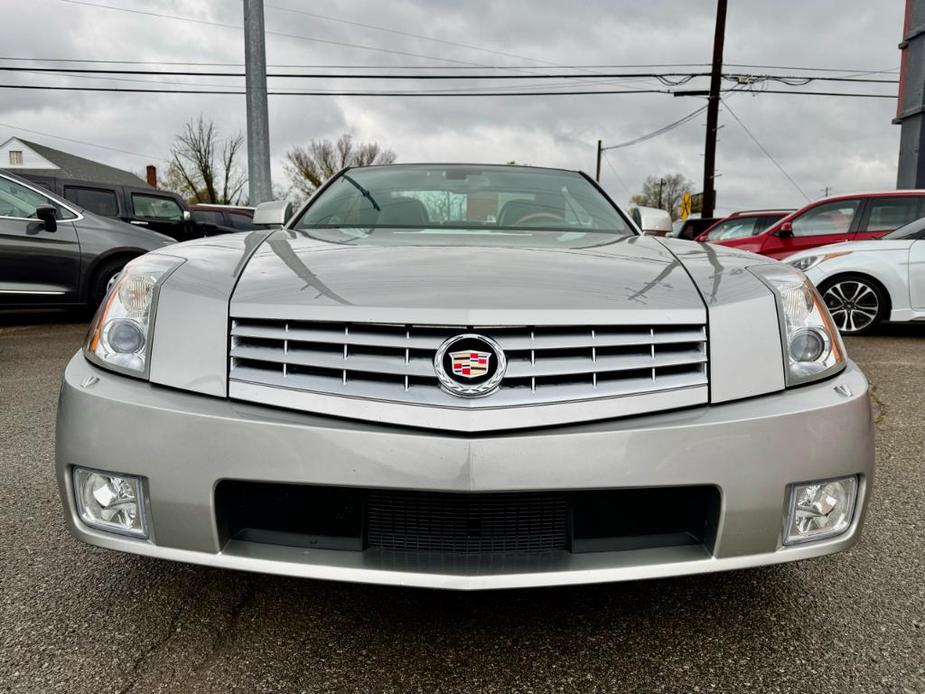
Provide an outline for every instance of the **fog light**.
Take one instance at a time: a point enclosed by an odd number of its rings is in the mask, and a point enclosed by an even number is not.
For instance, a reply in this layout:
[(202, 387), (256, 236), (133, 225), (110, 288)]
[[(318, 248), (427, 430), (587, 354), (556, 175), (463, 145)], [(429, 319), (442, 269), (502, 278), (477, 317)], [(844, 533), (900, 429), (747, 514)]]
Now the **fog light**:
[(857, 493), (857, 478), (853, 476), (844, 478), (824, 480), (792, 485), (790, 489), (789, 509), (784, 544), (793, 544), (833, 537), (846, 531), (852, 522)]
[(79, 514), (83, 522), (91, 527), (111, 532), (144, 538), (148, 536), (141, 478), (79, 468), (75, 468), (73, 474), (74, 491)]

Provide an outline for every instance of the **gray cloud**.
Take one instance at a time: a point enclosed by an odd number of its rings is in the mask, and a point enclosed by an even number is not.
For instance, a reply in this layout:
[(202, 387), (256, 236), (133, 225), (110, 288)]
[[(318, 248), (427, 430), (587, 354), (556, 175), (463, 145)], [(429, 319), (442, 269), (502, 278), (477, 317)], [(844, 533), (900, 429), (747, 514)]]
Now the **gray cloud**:
[[(546, 66), (541, 60), (559, 64), (704, 63), (710, 60), (714, 3), (676, 0), (555, 2), (410, 0), (301, 3), (291, 0), (267, 0), (267, 30), (367, 45), (479, 64)], [(403, 161), (509, 161), (593, 170), (595, 140), (616, 143), (644, 134), (693, 111), (703, 100), (660, 95), (423, 99), (271, 96), (270, 111), (274, 182), (282, 183), (285, 150), (314, 138), (335, 138), (343, 131), (392, 147)], [(729, 97), (729, 105), (813, 199), (828, 185), (838, 192), (893, 187), (900, 129), (890, 123), (896, 102), (884, 100), (737, 94)], [(4, 91), (0, 92), (0, 122), (139, 153), (137, 157), (22, 132), (23, 136), (138, 172), (153, 154), (164, 158), (174, 135), (188, 118), (204, 113), (227, 132), (245, 131), (244, 103), (241, 97)], [(780, 1), (736, 0), (729, 10), (726, 58), (727, 63), (890, 69), (898, 66), (902, 3), (871, 3), (860, 0)], [(239, 30), (69, 4), (58, 0), (36, 0), (7, 8), (0, 33), (4, 56), (219, 62), (242, 61), (242, 38)], [(718, 199), (721, 209), (802, 204), (803, 198), (764, 155), (728, 113), (722, 113), (718, 161)], [(605, 163), (602, 182), (620, 202), (648, 175), (678, 170), (697, 182), (702, 178), (703, 116), (658, 138), (609, 154), (626, 189)], [(285, 37), (268, 37), (269, 63), (403, 65), (427, 61)], [(135, 2), (119, 6), (233, 24), (242, 22), (240, 0)], [(283, 12), (272, 4), (533, 58), (535, 62)], [(4, 83), (130, 85), (134, 83), (20, 74), (1, 77)], [(405, 82), (363, 83), (330, 80), (313, 85), (322, 88), (434, 88), (438, 85)], [(890, 92), (891, 86), (827, 85), (832, 90)], [(0, 125), (0, 140), (18, 132)], [(234, 80), (208, 78), (209, 84), (234, 84)], [(537, 83), (525, 70), (523, 84)], [(166, 81), (193, 81), (189, 78), (160, 78)]]

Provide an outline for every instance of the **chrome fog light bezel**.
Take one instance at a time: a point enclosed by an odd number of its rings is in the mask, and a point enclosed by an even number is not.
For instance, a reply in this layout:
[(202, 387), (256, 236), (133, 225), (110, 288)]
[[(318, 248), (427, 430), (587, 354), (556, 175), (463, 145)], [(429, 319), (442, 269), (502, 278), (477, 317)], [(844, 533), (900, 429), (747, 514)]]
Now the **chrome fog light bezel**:
[[(783, 546), (789, 546), (817, 542), (838, 537), (846, 533), (854, 524), (861, 488), (861, 483), (858, 475), (848, 475), (793, 483), (787, 486), (787, 511), (784, 518), (783, 539)], [(837, 483), (850, 483), (850, 489), (847, 504), (847, 508), (844, 512), (842, 522), (828, 529), (817, 531), (809, 535), (800, 535), (792, 532), (800, 491), (810, 486), (823, 486)]]
[[(149, 529), (148, 507), (146, 499), (146, 478), (136, 475), (132, 475), (80, 466), (73, 466), (71, 476), (72, 492), (78, 516), (82, 524), (89, 528), (100, 531), (140, 539), (148, 539), (150, 534)], [(95, 516), (91, 509), (87, 507), (82, 492), (84, 475), (92, 475), (115, 479), (125, 480), (131, 484), (134, 490), (136, 509), (140, 522), (140, 528), (127, 528), (123, 525), (111, 522)]]

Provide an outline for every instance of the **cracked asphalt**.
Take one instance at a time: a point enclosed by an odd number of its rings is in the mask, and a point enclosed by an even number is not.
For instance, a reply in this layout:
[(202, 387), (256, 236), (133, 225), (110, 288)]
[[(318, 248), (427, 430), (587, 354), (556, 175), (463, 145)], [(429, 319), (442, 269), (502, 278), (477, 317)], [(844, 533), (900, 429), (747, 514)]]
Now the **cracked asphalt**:
[(85, 324), (54, 314), (0, 319), (0, 583), (0, 691), (5, 692), (689, 692), (925, 692), (925, 347), (925, 326), (887, 326), (874, 336), (848, 340), (849, 352), (872, 380), (878, 405), (878, 477), (864, 537), (851, 552), (807, 562), (725, 574), (575, 588), (465, 594), (340, 584), (237, 573), (123, 555), (77, 543), (65, 530), (52, 471), (56, 398), (62, 368), (81, 342)]

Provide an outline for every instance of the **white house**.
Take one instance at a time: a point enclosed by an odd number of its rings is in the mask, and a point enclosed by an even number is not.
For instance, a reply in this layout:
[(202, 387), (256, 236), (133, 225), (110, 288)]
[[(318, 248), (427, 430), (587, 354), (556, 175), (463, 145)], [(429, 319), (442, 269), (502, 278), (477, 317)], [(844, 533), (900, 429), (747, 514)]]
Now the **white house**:
[(17, 137), (11, 137), (0, 145), (0, 168), (23, 176), (44, 176), (118, 185), (145, 186), (146, 181), (129, 172)]

